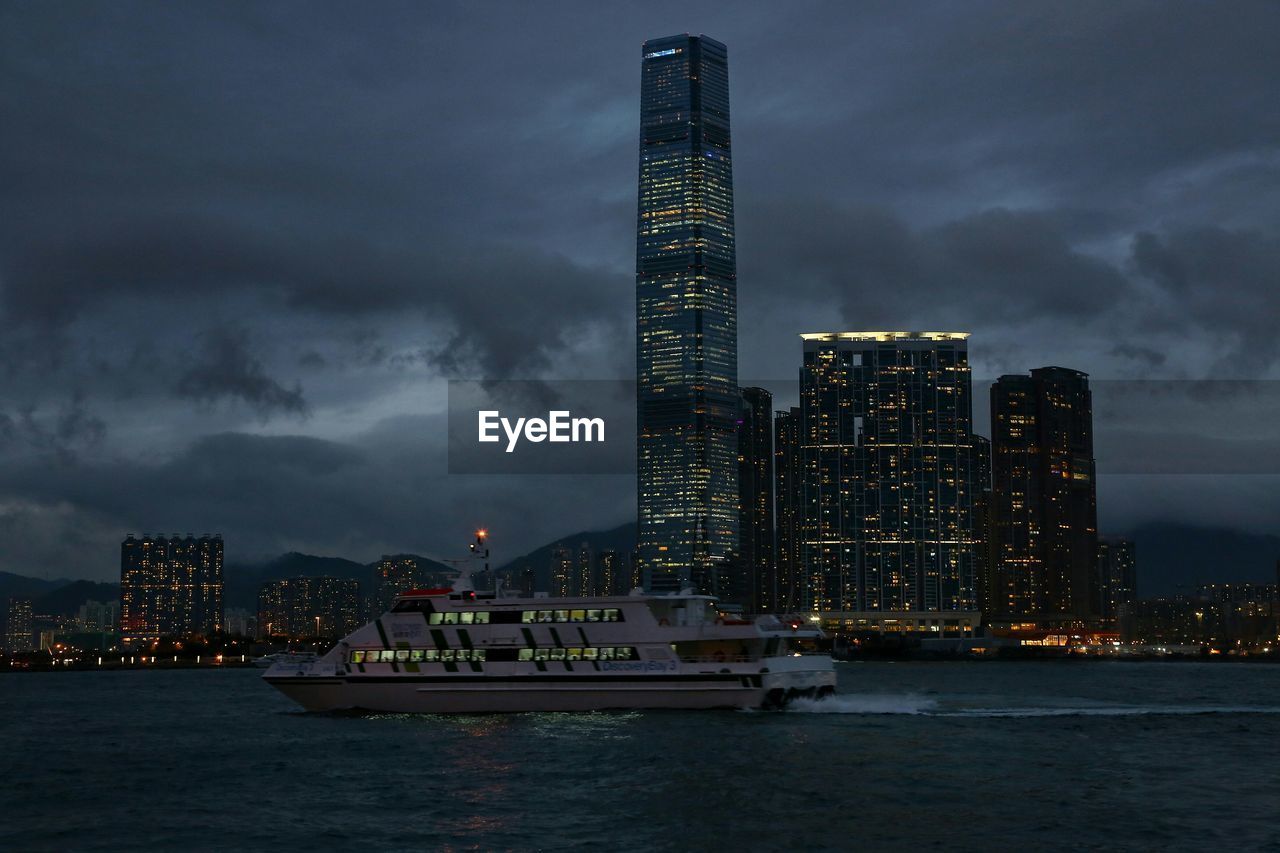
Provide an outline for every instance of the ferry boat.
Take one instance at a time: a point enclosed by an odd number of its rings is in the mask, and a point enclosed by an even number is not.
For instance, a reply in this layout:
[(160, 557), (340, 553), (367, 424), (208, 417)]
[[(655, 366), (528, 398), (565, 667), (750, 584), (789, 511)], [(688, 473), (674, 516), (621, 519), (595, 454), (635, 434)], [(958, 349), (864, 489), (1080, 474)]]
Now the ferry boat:
[(679, 594), (602, 597), (511, 597), (474, 591), (465, 572), (453, 588), (417, 590), (398, 595), (390, 611), (346, 637), (327, 653), (314, 658), (278, 660), (263, 675), (264, 680), (309, 711), (356, 710), (409, 713), (464, 713), (638, 709), (776, 708), (797, 697), (822, 697), (834, 691), (835, 675), (831, 655), (810, 651), (822, 634), (798, 618), (763, 616), (748, 620), (722, 609), (716, 598), (687, 590)]

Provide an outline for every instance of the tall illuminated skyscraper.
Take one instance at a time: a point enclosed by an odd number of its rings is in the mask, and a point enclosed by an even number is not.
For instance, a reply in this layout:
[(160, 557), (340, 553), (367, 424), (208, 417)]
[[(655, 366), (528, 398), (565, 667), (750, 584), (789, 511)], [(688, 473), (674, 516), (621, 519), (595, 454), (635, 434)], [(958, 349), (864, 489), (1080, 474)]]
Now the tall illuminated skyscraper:
[(1050, 627), (1067, 627), (1090, 622), (1098, 617), (1096, 491), (1092, 435), (1092, 406), (1087, 374), (1063, 367), (1042, 367), (1024, 375), (1001, 375), (991, 389), (994, 520), (996, 555), (994, 604), (998, 617)]
[(804, 334), (804, 362), (801, 372), (800, 462), (803, 489), (799, 540), (804, 606), (814, 611), (877, 612), (972, 611), (976, 605), (975, 572), (977, 561), (974, 510), (976, 484), (971, 413), (971, 378), (965, 332), (849, 332)]
[(708, 592), (718, 592), (722, 565), (738, 546), (736, 269), (726, 46), (707, 37), (682, 35), (645, 42), (642, 53), (637, 259), (638, 554), (646, 589), (665, 592), (690, 585)]

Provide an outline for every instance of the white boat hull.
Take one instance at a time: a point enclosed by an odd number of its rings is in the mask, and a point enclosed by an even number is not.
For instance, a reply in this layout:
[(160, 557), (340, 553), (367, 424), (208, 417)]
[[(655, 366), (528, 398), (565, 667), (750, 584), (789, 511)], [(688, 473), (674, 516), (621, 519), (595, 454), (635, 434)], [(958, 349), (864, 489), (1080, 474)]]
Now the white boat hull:
[(404, 675), (381, 679), (356, 676), (299, 675), (294, 671), (266, 674), (263, 678), (308, 711), (329, 712), (350, 710), (399, 713), (485, 713), (582, 711), (645, 709), (742, 709), (780, 706), (797, 696), (819, 697), (834, 691), (835, 676), (828, 657), (768, 659), (750, 673), (737, 666), (737, 671), (708, 672), (614, 678), (590, 674), (559, 676), (469, 676), (463, 675), (420, 677)]

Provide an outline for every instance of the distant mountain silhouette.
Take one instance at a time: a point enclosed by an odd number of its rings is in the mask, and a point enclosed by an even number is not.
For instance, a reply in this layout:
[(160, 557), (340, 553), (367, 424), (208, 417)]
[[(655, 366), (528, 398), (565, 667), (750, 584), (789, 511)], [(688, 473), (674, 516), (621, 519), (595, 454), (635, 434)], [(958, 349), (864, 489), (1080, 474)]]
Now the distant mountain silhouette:
[(73, 582), (67, 579), (49, 580), (36, 578), (0, 571), (0, 611), (6, 606), (5, 602), (11, 597), (34, 599)]
[(33, 609), (36, 613), (69, 616), (76, 615), (81, 605), (88, 601), (111, 602), (119, 600), (120, 584), (78, 580), (66, 584), (43, 594), (34, 600)]
[(1138, 594), (1142, 598), (1194, 593), (1199, 584), (1231, 582), (1277, 583), (1277, 561), (1280, 557), (1280, 536), (1248, 533), (1222, 528), (1205, 528), (1170, 522), (1146, 523), (1133, 529), (1127, 536), (1134, 540), (1138, 570)]
[(576, 549), (586, 542), (594, 552), (609, 549), (616, 550), (624, 566), (637, 542), (638, 525), (633, 521), (608, 530), (600, 531), (583, 531), (566, 535), (507, 562), (499, 564), (499, 570), (513, 572), (513, 585), (518, 585), (518, 580), (525, 566), (534, 568), (536, 581), (539, 589), (548, 589), (550, 585), (550, 570), (552, 551), (559, 545)]

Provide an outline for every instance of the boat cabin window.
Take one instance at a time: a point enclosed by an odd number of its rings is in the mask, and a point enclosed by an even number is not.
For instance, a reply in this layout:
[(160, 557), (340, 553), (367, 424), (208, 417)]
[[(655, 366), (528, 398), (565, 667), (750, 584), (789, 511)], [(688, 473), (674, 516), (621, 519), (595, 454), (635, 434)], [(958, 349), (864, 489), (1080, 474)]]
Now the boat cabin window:
[(633, 660), (638, 658), (634, 647), (595, 647), (543, 648), (499, 649), (432, 649), (352, 650), (349, 654), (349, 662), (353, 664), (396, 663), (427, 663), (484, 662), (490, 659), (490, 650), (494, 653), (494, 659), (500, 661), (598, 661)]
[[(543, 610), (535, 611), (521, 611), (519, 621), (524, 624), (546, 623), (553, 622), (616, 622), (623, 621), (621, 611), (615, 607), (606, 609)], [(479, 614), (477, 614), (477, 623), (479, 623)], [(485, 614), (486, 620), (489, 615)]]
[(421, 598), (400, 600), (394, 604), (392, 611), (397, 613), (406, 612), (429, 612), (434, 608), (430, 601)]

